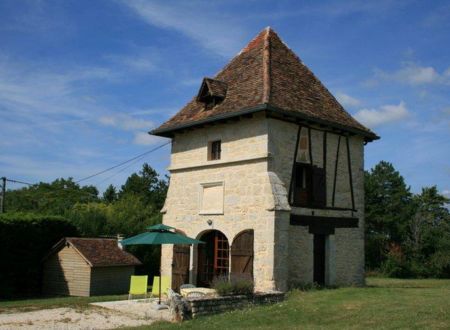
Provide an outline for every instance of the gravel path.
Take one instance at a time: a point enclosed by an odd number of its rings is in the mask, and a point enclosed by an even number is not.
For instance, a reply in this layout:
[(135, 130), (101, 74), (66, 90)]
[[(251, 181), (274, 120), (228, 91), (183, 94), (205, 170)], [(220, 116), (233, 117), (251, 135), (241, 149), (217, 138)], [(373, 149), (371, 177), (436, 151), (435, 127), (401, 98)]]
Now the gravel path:
[(147, 325), (159, 320), (170, 320), (170, 316), (168, 310), (164, 310), (156, 311), (153, 307), (154, 303), (145, 303), (133, 301), (126, 302), (109, 302), (106, 306), (98, 307), (106, 303), (92, 305), (84, 309), (66, 308), (58, 308), (27, 312), (4, 313), (0, 314), (0, 329), (71, 329), (113, 329), (118, 327)]

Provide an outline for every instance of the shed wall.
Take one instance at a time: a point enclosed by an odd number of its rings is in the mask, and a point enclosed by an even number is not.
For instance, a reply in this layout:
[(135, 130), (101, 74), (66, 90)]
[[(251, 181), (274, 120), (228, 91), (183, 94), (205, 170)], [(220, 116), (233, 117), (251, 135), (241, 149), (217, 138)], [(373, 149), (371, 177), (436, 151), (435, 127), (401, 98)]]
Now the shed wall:
[(47, 295), (60, 295), (83, 296), (90, 296), (90, 282), (91, 268), (83, 258), (70, 245), (64, 247), (58, 252), (52, 255), (44, 262), (43, 269), (43, 293)]
[(91, 295), (100, 295), (121, 294), (128, 293), (129, 289), (130, 282), (130, 278), (134, 273), (134, 266), (122, 266), (120, 267), (100, 267), (92, 268), (91, 275), (91, 282), (90, 289)]

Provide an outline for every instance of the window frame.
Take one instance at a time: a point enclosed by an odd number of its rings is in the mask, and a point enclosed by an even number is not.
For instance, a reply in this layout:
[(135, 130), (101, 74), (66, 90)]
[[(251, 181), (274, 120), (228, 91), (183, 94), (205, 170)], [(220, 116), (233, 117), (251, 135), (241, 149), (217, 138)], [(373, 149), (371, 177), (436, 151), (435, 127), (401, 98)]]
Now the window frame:
[[(222, 152), (222, 147), (221, 140), (216, 140), (208, 142), (208, 151), (207, 160), (210, 161), (214, 161), (221, 160)], [(217, 145), (218, 143), (218, 150), (215, 150), (215, 145)]]

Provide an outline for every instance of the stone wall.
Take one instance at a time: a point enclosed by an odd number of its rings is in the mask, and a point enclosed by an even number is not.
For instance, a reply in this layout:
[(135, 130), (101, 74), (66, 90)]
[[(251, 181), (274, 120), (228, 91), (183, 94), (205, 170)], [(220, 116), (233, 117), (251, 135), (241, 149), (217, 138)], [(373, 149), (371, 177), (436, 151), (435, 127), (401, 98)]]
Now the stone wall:
[(195, 318), (199, 316), (221, 313), (233, 310), (240, 309), (247, 307), (250, 305), (259, 305), (277, 303), (284, 300), (284, 293), (280, 292), (274, 292), (272, 293), (266, 293), (256, 294), (253, 296), (229, 296), (210, 298), (207, 299), (203, 298), (197, 298), (187, 299), (187, 301), (190, 306), (192, 317)]
[[(254, 229), (254, 270), (255, 290), (264, 291), (276, 289), (274, 278), (275, 223), (274, 218), (275, 201), (272, 191), (271, 179), (267, 170), (267, 161), (269, 157), (267, 147), (267, 122), (263, 116), (257, 116), (251, 119), (244, 119), (237, 122), (216, 125), (209, 128), (189, 131), (175, 136), (173, 141), (170, 185), (164, 208), (163, 222), (184, 232), (187, 236), (198, 238), (208, 230), (219, 230), (226, 236), (230, 245), (239, 233), (248, 229)], [(219, 183), (223, 185), (223, 212), (202, 213), (201, 204), (203, 186), (210, 183)], [(218, 139), (222, 140), (222, 154), (220, 160), (207, 161), (207, 142)], [(172, 246), (162, 246), (162, 274), (171, 276)], [(191, 282), (195, 284), (197, 272), (195, 246), (191, 253)], [(207, 223), (211, 219), (211, 226)]]

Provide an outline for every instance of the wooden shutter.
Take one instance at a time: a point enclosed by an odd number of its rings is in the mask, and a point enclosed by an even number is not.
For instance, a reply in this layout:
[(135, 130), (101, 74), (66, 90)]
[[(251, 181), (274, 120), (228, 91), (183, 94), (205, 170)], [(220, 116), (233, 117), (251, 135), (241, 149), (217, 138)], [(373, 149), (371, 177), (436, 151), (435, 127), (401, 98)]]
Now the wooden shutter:
[(326, 182), (325, 169), (321, 168), (315, 166), (313, 167), (312, 168), (312, 196), (313, 206), (324, 207), (326, 206)]
[(178, 292), (180, 286), (189, 282), (189, 274), (190, 252), (190, 245), (173, 245), (173, 253), (172, 276), (172, 289)]
[(232, 275), (248, 277), (249, 279), (253, 280), (253, 254), (254, 235), (253, 230), (247, 230), (238, 235), (234, 240), (231, 249), (231, 271)]

